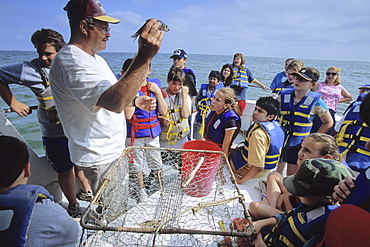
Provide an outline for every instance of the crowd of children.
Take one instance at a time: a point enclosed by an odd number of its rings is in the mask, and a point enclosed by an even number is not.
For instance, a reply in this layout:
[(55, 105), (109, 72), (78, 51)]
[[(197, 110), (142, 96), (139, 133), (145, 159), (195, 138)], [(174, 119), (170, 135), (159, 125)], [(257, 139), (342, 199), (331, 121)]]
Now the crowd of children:
[[(344, 178), (351, 182), (355, 175), (354, 171), (359, 172), (365, 177), (370, 164), (370, 153), (365, 146), (370, 139), (370, 128), (360, 118), (359, 111), (364, 95), (348, 109), (338, 133), (334, 133), (334, 115), (337, 104), (350, 101), (352, 97), (344, 87), (340, 86), (339, 69), (335, 67), (328, 68), (326, 83), (319, 83), (320, 73), (315, 67), (304, 67), (302, 60), (288, 59), (285, 65), (285, 71), (277, 75), (271, 86), (272, 96), (258, 99), (252, 117), (253, 123), (246, 132), (244, 144), (237, 149), (229, 149), (240, 127), (242, 119), (241, 114), (245, 106), (246, 92), (249, 83), (255, 83), (265, 90), (265, 86), (255, 79), (245, 64), (244, 55), (236, 53), (232, 65), (225, 64), (220, 72), (210, 71), (208, 84), (202, 84), (196, 98), (197, 115), (193, 126), (194, 138), (213, 142), (220, 146), (228, 158), (237, 183), (241, 184), (250, 179), (262, 177), (269, 173), (266, 180), (259, 181), (263, 197), (261, 202), (251, 202), (249, 209), (254, 219), (257, 238), (254, 244), (258, 246), (303, 246), (326, 245), (325, 223), (331, 212), (339, 206), (338, 201), (332, 198), (334, 187), (343, 184)], [(338, 87), (336, 96), (328, 95), (322, 96), (323, 87)], [(365, 200), (360, 200), (368, 210), (368, 195)], [(287, 177), (283, 177), (284, 163), (288, 164), (286, 171)], [(329, 100), (336, 101), (334, 108)], [(270, 173), (274, 169), (278, 170)]]
[[(202, 84), (197, 91), (195, 72), (185, 66), (189, 55), (182, 49), (176, 49), (171, 57), (173, 64), (167, 75), (167, 86), (162, 87), (158, 79), (144, 79), (136, 97), (145, 95), (156, 99), (156, 108), (148, 112), (136, 107), (134, 98), (132, 105), (125, 108), (125, 113), (127, 124), (127, 146), (143, 146), (181, 149), (185, 142), (194, 139), (202, 139), (217, 144), (228, 157), (236, 183), (241, 184), (253, 178), (260, 178), (266, 176), (266, 180), (259, 180), (259, 188), (262, 193), (262, 200), (250, 203), (249, 210), (255, 220), (254, 225), (256, 232), (255, 246), (302, 246), (309, 243), (318, 243), (325, 244), (325, 223), (331, 212), (339, 206), (338, 201), (345, 201), (351, 188), (355, 187), (353, 170), (360, 174), (359, 181), (368, 175), (370, 164), (370, 151), (366, 145), (370, 139), (370, 129), (360, 116), (360, 109), (368, 91), (361, 91), (362, 96), (349, 108), (337, 129), (339, 133), (334, 137), (325, 133), (334, 128), (333, 114), (337, 106), (329, 108), (322, 95), (316, 91), (320, 73), (314, 67), (305, 67), (302, 61), (290, 58), (285, 61), (285, 71), (278, 73), (270, 85), (271, 96), (258, 98), (252, 117), (253, 122), (244, 134), (244, 144), (234, 149), (232, 145), (242, 126), (242, 114), (245, 106), (248, 84), (255, 83), (266, 91), (267, 87), (254, 78), (252, 73), (247, 67), (244, 56), (239, 52), (234, 55), (233, 63), (223, 65), (220, 72), (212, 69), (208, 77), (208, 83)], [(135, 150), (130, 171), (137, 181), (141, 201), (148, 200), (143, 178), (152, 175), (160, 185), (162, 182), (162, 160), (160, 152), (155, 151), (147, 153), (151, 157), (144, 157), (140, 150)], [(335, 85), (338, 88), (335, 103), (348, 102), (351, 98), (347, 90), (338, 85), (339, 68), (331, 67), (327, 73), (327, 81), (319, 84), (318, 90)], [(127, 58), (117, 79), (121, 77), (130, 66), (132, 60)], [(360, 202), (366, 205), (366, 211), (369, 207), (368, 197)], [(196, 114), (193, 125), (190, 120), (193, 110)], [(318, 127), (313, 131), (314, 121), (320, 121)], [(150, 67), (147, 72), (147, 78), (151, 71)]]
[[(0, 97), (20, 116), (28, 116), (31, 108), (16, 99), (9, 88), (9, 84), (20, 84), (31, 89), (39, 101), (38, 119), (47, 156), (58, 175), (59, 184), (69, 203), (67, 211), (53, 201), (53, 197), (44, 187), (27, 184), (31, 169), (27, 144), (13, 137), (0, 135), (0, 246), (78, 246), (82, 231), (73, 217), (81, 217), (82, 212), (76, 197), (76, 174), (83, 186), (78, 198), (92, 199), (125, 146), (127, 131), (127, 145), (173, 148), (182, 148), (184, 143), (195, 138), (204, 139), (219, 146), (229, 159), (236, 182), (241, 184), (251, 179), (266, 176), (266, 181), (261, 179), (259, 183), (263, 197), (261, 201), (251, 203), (249, 209), (254, 219), (255, 239), (252, 246), (367, 246), (370, 238), (367, 232), (370, 225), (370, 115), (367, 111), (370, 106), (369, 83), (360, 88), (359, 97), (348, 108), (343, 119), (334, 126), (337, 104), (351, 101), (352, 97), (340, 83), (340, 69), (336, 67), (327, 68), (325, 82), (319, 82), (320, 72), (312, 67), (305, 67), (302, 61), (290, 58), (285, 61), (284, 71), (277, 74), (270, 85), (271, 96), (258, 99), (252, 117), (253, 123), (245, 133), (245, 141), (240, 148), (232, 149), (232, 144), (241, 129), (249, 84), (253, 83), (265, 90), (268, 88), (254, 77), (241, 53), (234, 54), (232, 63), (223, 65), (221, 71), (211, 70), (208, 84), (202, 84), (198, 93), (195, 72), (186, 66), (188, 55), (182, 48), (172, 53), (173, 65), (167, 73), (167, 87), (161, 87), (159, 80), (147, 78), (151, 71), (150, 63), (159, 50), (164, 34), (163, 23), (156, 19), (150, 19), (138, 32), (138, 52), (134, 59), (125, 62), (120, 74), (114, 75), (105, 60), (96, 53), (105, 49), (110, 33), (109, 23), (114, 24), (121, 21), (107, 15), (99, 0), (70, 0), (64, 8), (67, 13), (71, 34), (70, 42), (66, 45), (60, 33), (50, 29), (42, 29), (35, 32), (31, 40), (40, 56), (32, 61), (0, 67)], [(141, 201), (147, 200), (144, 176), (152, 176), (158, 183), (162, 183), (162, 157), (159, 152), (151, 151), (145, 159), (142, 152), (134, 151), (129, 172), (137, 181)], [(191, 124), (192, 111), (197, 111), (195, 123)]]

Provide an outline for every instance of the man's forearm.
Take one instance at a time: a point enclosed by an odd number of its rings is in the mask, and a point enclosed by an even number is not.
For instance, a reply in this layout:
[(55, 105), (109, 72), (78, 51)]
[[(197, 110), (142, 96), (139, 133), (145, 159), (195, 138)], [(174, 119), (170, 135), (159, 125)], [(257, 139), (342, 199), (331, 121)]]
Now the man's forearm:
[(138, 52), (128, 70), (118, 81), (118, 82), (106, 90), (100, 97), (97, 103), (98, 106), (117, 113), (121, 113), (125, 107), (129, 105), (139, 90), (142, 81), (146, 80), (147, 72), (153, 57), (158, 53), (164, 35), (162, 31), (157, 31), (160, 24), (156, 19), (152, 19), (147, 22), (142, 31), (138, 40)]
[(125, 107), (129, 105), (139, 90), (141, 86), (140, 82), (146, 79), (146, 73), (149, 67), (150, 60), (144, 61), (136, 56), (131, 65), (127, 71), (118, 81), (118, 82), (105, 91), (100, 97), (97, 105), (106, 109), (117, 113), (121, 113)]

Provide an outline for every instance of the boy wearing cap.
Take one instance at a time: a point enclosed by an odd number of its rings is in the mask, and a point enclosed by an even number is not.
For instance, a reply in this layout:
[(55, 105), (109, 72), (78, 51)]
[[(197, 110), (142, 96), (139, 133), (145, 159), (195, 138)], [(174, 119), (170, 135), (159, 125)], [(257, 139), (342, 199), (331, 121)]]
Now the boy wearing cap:
[(366, 94), (370, 92), (370, 84), (365, 84), (365, 85), (358, 88), (359, 90), (359, 95), (357, 99), (355, 100), (358, 101), (362, 101), (362, 100), (366, 95)]
[(328, 107), (320, 97), (320, 93), (312, 92), (311, 89), (315, 87), (320, 75), (319, 71), (312, 67), (306, 67), (297, 72), (292, 73), (295, 77), (294, 84), (294, 88), (289, 88), (285, 89), (281, 92), (280, 99), (281, 105), (280, 109), (279, 120), (285, 131), (285, 136), (284, 147), (282, 153), (282, 160), (288, 164), (287, 169), (287, 175), (293, 175), (298, 168), (297, 163), (298, 153), (300, 148), (300, 144), (304, 137), (310, 134), (313, 120), (316, 114), (320, 118), (323, 123), (317, 133), (325, 133), (332, 127), (333, 123)]
[(184, 86), (187, 86), (189, 89), (189, 94), (192, 98), (197, 95), (196, 84), (196, 77), (194, 73), (190, 68), (186, 67), (188, 56), (184, 49), (178, 49), (173, 52), (173, 55), (169, 58), (173, 59), (173, 66), (179, 68), (183, 70), (185, 74), (185, 81)]
[(105, 60), (96, 53), (105, 49), (110, 36), (109, 23), (119, 23), (118, 19), (108, 16), (99, 1), (91, 0), (70, 0), (64, 8), (67, 12), (69, 20), (71, 35), (69, 43), (63, 47), (55, 57), (50, 70), (50, 80), (56, 106), (68, 140), (71, 159), (78, 167), (84, 171), (86, 176), (91, 182), (91, 186), (94, 193), (98, 190), (111, 166), (116, 162), (125, 147), (126, 133), (126, 126), (124, 108), (131, 105), (150, 111), (155, 108), (154, 99), (148, 96), (143, 96), (134, 98), (139, 90), (141, 81), (145, 80), (151, 60), (158, 52), (164, 35), (162, 31), (158, 31), (159, 23), (156, 19), (152, 19), (146, 23), (138, 40), (139, 50), (131, 65), (121, 78), (117, 79)]
[(0, 136), (0, 230), (0, 246), (78, 246), (81, 233), (81, 229), (78, 223), (70, 217), (64, 209), (58, 204), (54, 202), (53, 198), (46, 189), (40, 186), (27, 184), (28, 178), (31, 174), (30, 170), (29, 155), (26, 144), (16, 138), (9, 136)]
[(224, 87), (222, 83), (219, 83), (221, 79), (221, 75), (218, 71), (212, 70), (208, 77), (209, 84), (201, 84), (200, 90), (195, 100), (195, 104), (197, 108), (197, 112), (193, 126), (193, 135), (194, 139), (204, 139), (205, 123), (206, 118), (210, 111), (209, 109), (212, 102), (214, 96), (217, 90)]
[(283, 246), (302, 246), (307, 243), (313, 244), (320, 242), (323, 236), (326, 221), (330, 213), (339, 206), (334, 204), (331, 196), (334, 191), (334, 186), (341, 180), (348, 176), (354, 176), (354, 173), (346, 166), (334, 160), (328, 159), (309, 159), (304, 161), (295, 175), (289, 176), (284, 179), (284, 185), (289, 192), (299, 197), (302, 202), (294, 209), (270, 218), (261, 220), (254, 222), (255, 231), (258, 235), (255, 241), (255, 246), (272, 246), (276, 247)]

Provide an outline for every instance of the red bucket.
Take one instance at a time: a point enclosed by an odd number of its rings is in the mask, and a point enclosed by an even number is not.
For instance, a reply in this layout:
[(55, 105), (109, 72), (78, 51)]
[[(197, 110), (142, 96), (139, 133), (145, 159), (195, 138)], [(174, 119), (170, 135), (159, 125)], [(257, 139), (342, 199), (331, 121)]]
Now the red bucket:
[[(191, 152), (183, 151), (181, 155), (182, 163), (182, 180), (184, 187), (185, 192), (189, 195), (195, 197), (202, 197), (206, 196), (211, 193), (213, 183), (215, 179), (218, 167), (220, 163), (221, 158), (221, 154), (209, 153)], [(221, 151), (221, 148), (215, 144), (211, 142), (202, 140), (194, 140), (184, 143), (182, 149), (200, 150), (217, 151)], [(194, 177), (189, 181), (187, 181), (188, 177), (198, 166), (200, 167), (195, 171)]]

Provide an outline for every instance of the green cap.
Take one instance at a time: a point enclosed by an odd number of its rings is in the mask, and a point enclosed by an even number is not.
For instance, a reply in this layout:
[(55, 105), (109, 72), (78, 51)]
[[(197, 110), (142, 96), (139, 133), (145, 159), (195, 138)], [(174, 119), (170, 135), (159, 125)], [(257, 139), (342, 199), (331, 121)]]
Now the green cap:
[(320, 158), (318, 159), (309, 159), (304, 161), (297, 171), (295, 175), (289, 176), (284, 179), (284, 185), (288, 191), (294, 195), (303, 197), (320, 195), (323, 196), (331, 196), (334, 191), (333, 189), (335, 185), (336, 185), (347, 176), (355, 177), (354, 172), (348, 167), (337, 161), (329, 159), (324, 159)]

